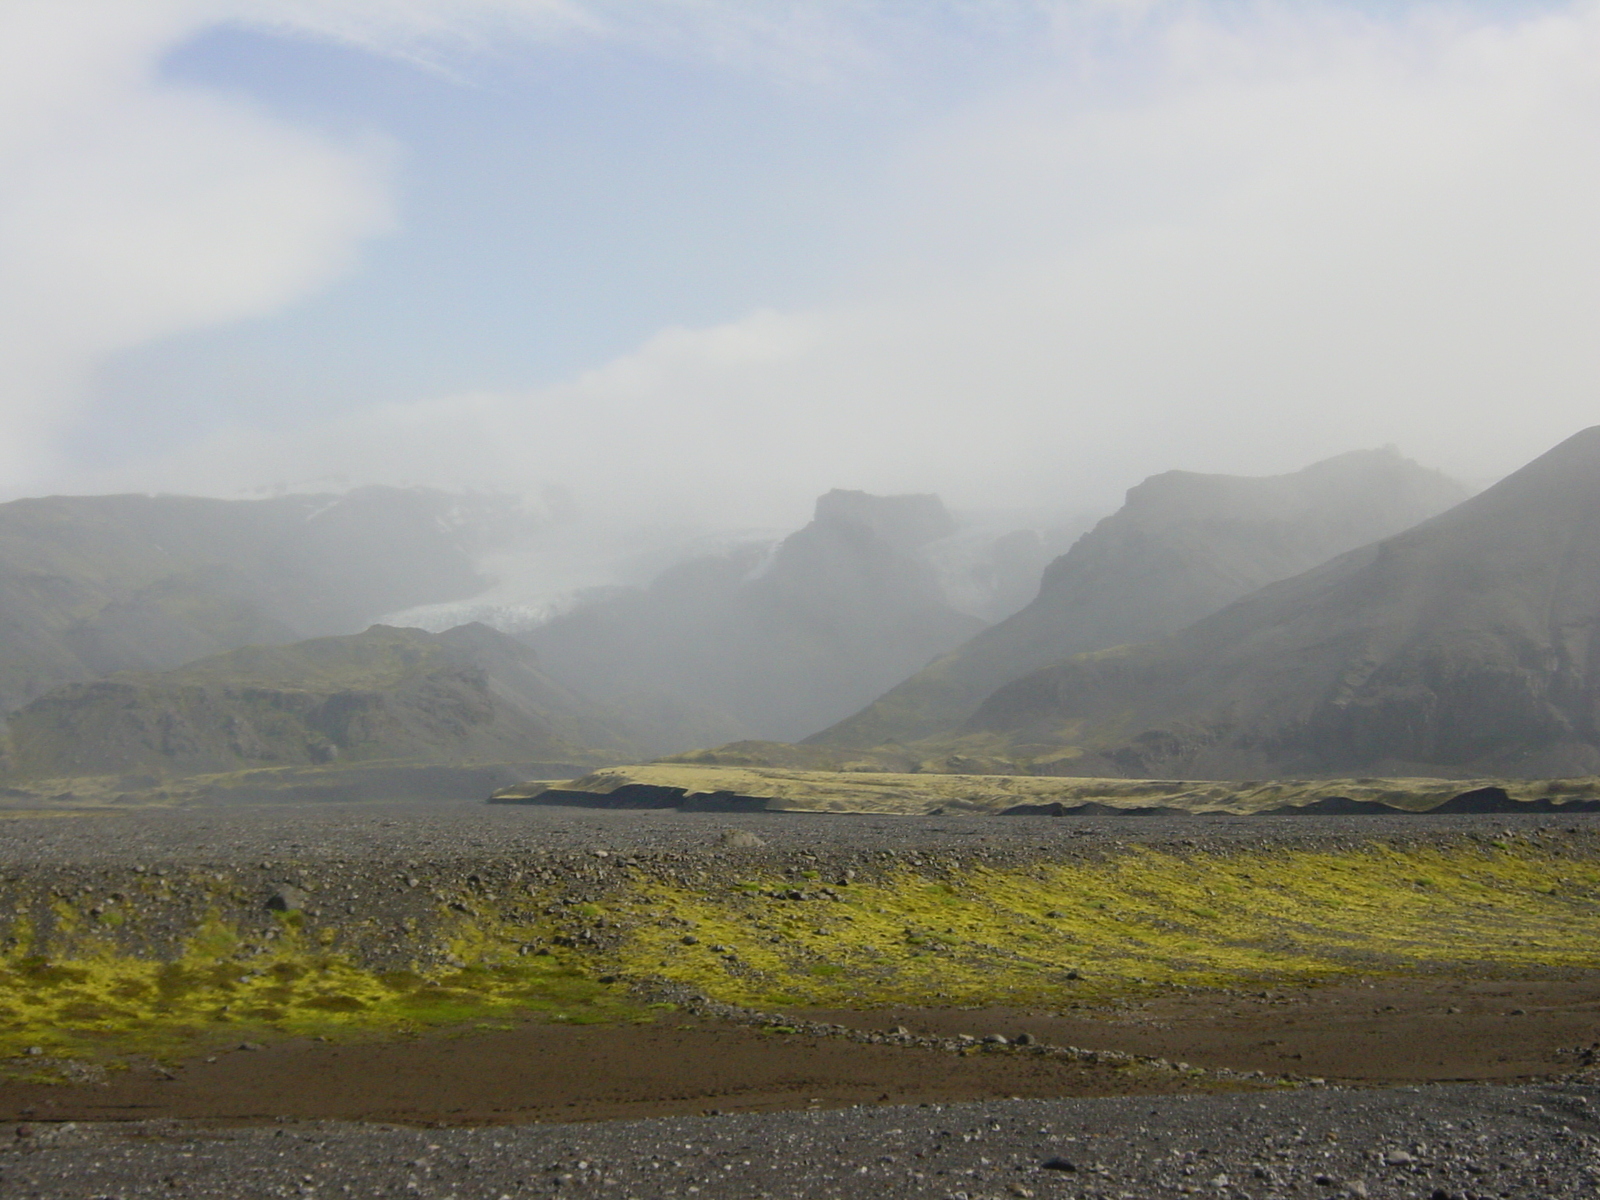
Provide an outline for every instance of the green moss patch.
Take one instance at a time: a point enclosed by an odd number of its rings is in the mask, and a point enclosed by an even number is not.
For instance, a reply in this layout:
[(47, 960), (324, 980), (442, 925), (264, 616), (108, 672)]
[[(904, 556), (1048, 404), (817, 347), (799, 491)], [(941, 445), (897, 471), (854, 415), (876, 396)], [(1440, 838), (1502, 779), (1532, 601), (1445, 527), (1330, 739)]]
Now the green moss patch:
[(1504, 850), (1473, 844), (1441, 849), (1368, 848), (1342, 853), (1254, 853), (1181, 857), (1140, 849), (1103, 863), (962, 870), (935, 882), (911, 869), (801, 901), (772, 900), (737, 889), (651, 888), (642, 901), (693, 923), (698, 944), (683, 946), (680, 925), (641, 925), (624, 945), (620, 955), (629, 973), (657, 974), (730, 1002), (764, 1004), (776, 996), (815, 1005), (1063, 1003), (1147, 989), (1315, 981), (1353, 972), (1403, 972), (1466, 965), (1503, 971), (1600, 967), (1600, 864), (1528, 847)]
[[(645, 864), (590, 881), (582, 898), (567, 894), (569, 876), (553, 870), (539, 887), (473, 884), (459, 894), (440, 890), (428, 910), (381, 927), (367, 917), (331, 920), (290, 912), (265, 929), (257, 908), (243, 927), (225, 918), (249, 895), (216, 875), (213, 895), (200, 898), (200, 879), (150, 882), (127, 926), (84, 916), (81, 906), (42, 890), (10, 922), (11, 948), (0, 960), (0, 1059), (37, 1045), (52, 1055), (183, 1054), (207, 1045), (290, 1036), (361, 1037), (529, 1017), (576, 1022), (646, 1019), (652, 1009), (628, 983), (683, 985), (722, 1001), (755, 1006), (1026, 1005), (1057, 1007), (1157, 989), (1312, 983), (1346, 974), (1461, 970), (1481, 974), (1600, 968), (1600, 861), (1577, 841), (1516, 839), (1403, 848), (1379, 844), (1339, 851), (1265, 849), (1189, 856), (1136, 847), (1102, 860), (909, 865), (844, 884), (812, 858), (803, 864), (819, 878), (785, 872), (779, 857), (743, 861), (736, 880), (654, 872)], [(187, 904), (187, 940), (156, 955), (140, 932)]]
[(54, 1057), (148, 1054), (168, 1058), (222, 1043), (293, 1036), (353, 1037), (393, 1033), (507, 1017), (537, 1017), (581, 1023), (641, 1019), (643, 1011), (618, 988), (598, 982), (588, 964), (565, 957), (480, 954), (474, 963), (432, 974), (368, 970), (292, 931), (270, 950), (240, 959), (225, 927), (213, 923), (196, 934), (180, 958), (166, 963), (110, 952), (58, 960), (20, 951), (0, 960), (0, 1058), (18, 1056), (35, 1045)]

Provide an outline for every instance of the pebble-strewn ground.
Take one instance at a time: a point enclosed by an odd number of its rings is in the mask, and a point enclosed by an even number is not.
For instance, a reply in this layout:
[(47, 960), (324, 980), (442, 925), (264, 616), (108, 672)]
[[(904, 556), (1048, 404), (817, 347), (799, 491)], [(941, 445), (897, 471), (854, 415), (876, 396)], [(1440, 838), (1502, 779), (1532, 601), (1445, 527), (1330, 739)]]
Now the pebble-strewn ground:
[(532, 806), (493, 806), (471, 803), (423, 805), (245, 806), (179, 810), (148, 809), (79, 817), (24, 818), (0, 822), (0, 866), (82, 863), (136, 864), (249, 861), (262, 858), (329, 859), (372, 855), (386, 858), (462, 856), (478, 852), (510, 857), (522, 852), (602, 849), (616, 854), (708, 849), (724, 829), (749, 829), (777, 850), (918, 850), (1092, 848), (1134, 843), (1171, 846), (1423, 840), (1472, 832), (1600, 831), (1600, 814), (1314, 817), (995, 817), (977, 816), (897, 817), (762, 813), (684, 813), (673, 810), (611, 810)]
[(202, 1130), (162, 1125), (28, 1127), (0, 1130), (0, 1194), (21, 1200), (390, 1196), (495, 1200), (535, 1196), (724, 1200), (855, 1198), (1130, 1200), (1185, 1195), (1258, 1200), (1295, 1197), (1443, 1198), (1589, 1197), (1600, 1183), (1600, 1090), (1573, 1086), (1492, 1087), (1457, 1085), (1364, 1092), (1310, 1089), (1290, 1093), (969, 1104), (562, 1125), (436, 1130), (330, 1124)]
[[(119, 1197), (412, 1196), (469, 1200), (550, 1195), (728, 1200), (765, 1197), (1117, 1198), (1121, 1200), (1188, 1194), (1216, 1197), (1568, 1197), (1600, 1193), (1600, 1090), (1575, 1084), (1504, 1087), (1458, 1085), (1361, 1091), (1327, 1089), (1093, 1100), (1035, 1100), (559, 1125), (423, 1130), (354, 1124), (294, 1123), (227, 1129), (165, 1124), (0, 1126), (0, 1196), (64, 1200)], [(1195, 848), (1343, 845), (1505, 835), (1538, 839), (1600, 832), (1600, 816), (1165, 818), (902, 818), (602, 811), (466, 805), (348, 806), (131, 812), (100, 817), (17, 819), (0, 823), (0, 874), (20, 875), (35, 867), (151, 868), (182, 864), (354, 863), (364, 858), (442, 863), (544, 852), (673, 855), (712, 852), (727, 829), (749, 829), (778, 851), (936, 853), (959, 851), (1092, 854), (1134, 844)]]

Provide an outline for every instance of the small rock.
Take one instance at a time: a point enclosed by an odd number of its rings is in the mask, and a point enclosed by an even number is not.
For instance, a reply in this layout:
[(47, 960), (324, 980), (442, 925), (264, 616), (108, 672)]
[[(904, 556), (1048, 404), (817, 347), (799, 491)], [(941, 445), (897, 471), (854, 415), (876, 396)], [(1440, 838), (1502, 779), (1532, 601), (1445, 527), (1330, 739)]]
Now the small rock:
[(33, 1136), (34, 1130), (31, 1125), (24, 1123), (17, 1126), (15, 1133), (17, 1138), (27, 1138)]
[(997, 1034), (986, 1035), (982, 1040), (983, 1044), (990, 1045), (1005, 1046), (1010, 1044), (1008, 1039), (1005, 1036)]
[(304, 910), (309, 897), (301, 888), (285, 884), (274, 891), (266, 902), (266, 908), (273, 911), (290, 912)]
[(748, 830), (738, 829), (730, 829), (721, 834), (720, 845), (727, 848), (742, 849), (757, 849), (764, 848), (767, 844), (764, 840)]
[(1048, 919), (1064, 919), (1065, 915), (1062, 911), (1056, 910), (1051, 910), (1045, 913), (1045, 917)]
[(699, 938), (693, 934), (684, 934), (681, 939), (681, 944), (688, 946), (693, 946), (699, 944)]
[(26, 1054), (30, 1056), (42, 1056), (44, 1052), (43, 1048), (39, 1046), (31, 1046), (26, 1049)]
[(1313, 1182), (1317, 1185), (1326, 1187), (1334, 1185), (1336, 1181), (1333, 1177), (1324, 1173), (1315, 1174)]
[(251, 1042), (243, 1042), (237, 1048), (242, 1051), (258, 1052), (265, 1049), (263, 1044)]
[(1412, 1154), (1404, 1150), (1392, 1150), (1385, 1153), (1383, 1157), (1384, 1164), (1391, 1166), (1403, 1166), (1413, 1164), (1416, 1160)]
[(1015, 1035), (1012, 1040), (1015, 1045), (1024, 1046), (1033, 1044), (1035, 1040), (1031, 1034), (1026, 1032), (1022, 1032)]
[(1220, 1173), (1209, 1180), (1209, 1186), (1219, 1189), (1229, 1187), (1231, 1183), (1230, 1177), (1224, 1173)]
[(1043, 1169), (1072, 1173), (1078, 1170), (1076, 1164), (1066, 1158), (1057, 1156), (1045, 1160), (1041, 1165)]
[(1347, 1196), (1357, 1198), (1357, 1200), (1366, 1200), (1369, 1194), (1366, 1181), (1359, 1179), (1346, 1180), (1343, 1185), (1343, 1193)]

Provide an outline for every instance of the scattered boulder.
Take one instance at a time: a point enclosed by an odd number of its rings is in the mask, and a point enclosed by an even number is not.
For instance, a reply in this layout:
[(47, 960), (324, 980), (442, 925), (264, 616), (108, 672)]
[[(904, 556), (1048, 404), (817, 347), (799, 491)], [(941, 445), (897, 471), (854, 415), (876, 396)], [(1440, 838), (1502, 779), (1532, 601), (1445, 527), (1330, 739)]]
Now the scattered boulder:
[(273, 892), (266, 902), (266, 908), (272, 911), (283, 912), (292, 912), (304, 910), (309, 901), (309, 896), (304, 890), (293, 885), (285, 884)]

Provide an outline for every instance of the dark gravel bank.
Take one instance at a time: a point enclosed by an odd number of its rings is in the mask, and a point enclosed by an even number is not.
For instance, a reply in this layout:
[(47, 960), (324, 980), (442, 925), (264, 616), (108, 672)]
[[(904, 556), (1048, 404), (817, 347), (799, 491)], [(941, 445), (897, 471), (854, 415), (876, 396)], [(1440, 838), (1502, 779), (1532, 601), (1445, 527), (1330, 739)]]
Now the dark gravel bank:
[(0, 1195), (43, 1200), (332, 1196), (401, 1196), (487, 1200), (541, 1196), (739, 1200), (846, 1197), (1056, 1200), (1132, 1200), (1189, 1194), (1238, 1200), (1299, 1197), (1450, 1198), (1575, 1197), (1593, 1195), (1600, 1177), (1600, 1089), (1578, 1086), (1456, 1086), (1361, 1092), (1321, 1089), (1269, 1094), (1009, 1102), (479, 1129), (430, 1130), (327, 1124), (209, 1130), (157, 1124), (7, 1127), (0, 1130)]
[(1600, 814), (1511, 814), (1201, 817), (886, 816), (764, 813), (745, 814), (490, 805), (459, 803), (223, 806), (194, 809), (146, 809), (78, 817), (20, 818), (0, 822), (0, 866), (27, 867), (49, 864), (233, 864), (263, 859), (305, 861), (358, 857), (456, 859), (478, 855), (513, 857), (542, 850), (640, 854), (706, 850), (725, 829), (749, 829), (778, 851), (828, 853), (883, 849), (932, 853), (980, 848), (995, 852), (1083, 851), (1135, 844), (1199, 849), (1271, 845), (1351, 845), (1377, 839), (1402, 844), (1473, 835), (1600, 832)]

